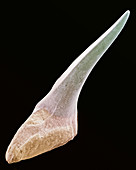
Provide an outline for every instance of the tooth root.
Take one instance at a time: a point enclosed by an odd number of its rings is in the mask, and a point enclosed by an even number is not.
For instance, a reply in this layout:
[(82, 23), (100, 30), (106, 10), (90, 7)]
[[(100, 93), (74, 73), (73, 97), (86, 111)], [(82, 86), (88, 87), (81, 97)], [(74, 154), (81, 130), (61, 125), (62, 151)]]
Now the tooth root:
[(76, 123), (75, 125), (73, 121), (74, 117), (69, 118), (54, 116), (56, 115), (51, 115), (47, 110), (43, 109), (32, 114), (26, 121), (19, 129), (13, 139), (7, 150), (6, 155), (6, 159), (8, 163), (12, 163), (31, 158), (38, 155), (63, 145), (74, 138), (74, 137), (77, 133), (76, 128)]
[(99, 38), (78, 57), (56, 82), (51, 90), (36, 106), (33, 112), (30, 116), (22, 125), (18, 130), (12, 140), (7, 150), (6, 155), (6, 159), (8, 163), (18, 162), (22, 160), (28, 159), (63, 145), (74, 138), (77, 133), (77, 102), (79, 94), (84, 83), (94, 66), (116, 38), (121, 31), (125, 24), (127, 20), (129, 15), (129, 11), (127, 11), (122, 17)]

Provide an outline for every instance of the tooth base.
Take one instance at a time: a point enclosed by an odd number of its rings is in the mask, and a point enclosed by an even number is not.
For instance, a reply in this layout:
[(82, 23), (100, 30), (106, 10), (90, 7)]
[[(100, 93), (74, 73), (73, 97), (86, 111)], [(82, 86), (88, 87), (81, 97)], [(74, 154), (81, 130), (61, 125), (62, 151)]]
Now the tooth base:
[(74, 138), (76, 136), (77, 132), (77, 123), (75, 117), (65, 118), (60, 117), (49, 114), (45, 109), (36, 112), (31, 115), (22, 126), (18, 130), (10, 144), (6, 153), (6, 159), (8, 163), (12, 163), (31, 158), (58, 147), (63, 145)]

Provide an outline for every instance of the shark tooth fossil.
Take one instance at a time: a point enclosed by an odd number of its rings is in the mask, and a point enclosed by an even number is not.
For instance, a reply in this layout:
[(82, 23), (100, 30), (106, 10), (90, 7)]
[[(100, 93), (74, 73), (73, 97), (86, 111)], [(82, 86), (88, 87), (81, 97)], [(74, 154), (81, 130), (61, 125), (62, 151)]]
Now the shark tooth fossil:
[(8, 163), (12, 163), (31, 158), (46, 152), (63, 145), (74, 138), (77, 134), (77, 104), (80, 92), (88, 76), (96, 64), (102, 56), (114, 41), (122, 30), (128, 19), (130, 12), (126, 11), (112, 26), (91, 45), (74, 61), (55, 83), (50, 91), (35, 107), (32, 113), (28, 118), (21, 126), (17, 131), (7, 149), (6, 154), (6, 159)]

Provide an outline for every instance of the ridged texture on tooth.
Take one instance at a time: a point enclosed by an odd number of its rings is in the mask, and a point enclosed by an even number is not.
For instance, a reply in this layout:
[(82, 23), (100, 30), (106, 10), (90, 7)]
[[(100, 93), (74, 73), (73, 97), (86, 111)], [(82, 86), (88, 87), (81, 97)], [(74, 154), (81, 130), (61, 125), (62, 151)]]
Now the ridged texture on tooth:
[(6, 159), (8, 163), (18, 162), (38, 155), (63, 145), (74, 138), (74, 137), (77, 133), (77, 122), (76, 117), (66, 118), (52, 115), (49, 113), (44, 109), (42, 109), (32, 114), (26, 121), (19, 129), (10, 144), (7, 150), (6, 155)]

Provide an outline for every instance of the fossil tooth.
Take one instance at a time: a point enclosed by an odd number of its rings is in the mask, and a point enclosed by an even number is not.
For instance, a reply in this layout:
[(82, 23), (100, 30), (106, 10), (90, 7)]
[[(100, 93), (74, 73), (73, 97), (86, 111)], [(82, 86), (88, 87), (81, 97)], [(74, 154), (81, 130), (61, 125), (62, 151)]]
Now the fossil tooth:
[(77, 103), (80, 92), (88, 76), (95, 65), (101, 57), (106, 51), (110, 46), (119, 34), (123, 28), (129, 16), (130, 11), (126, 11), (111, 27), (81, 54), (68, 68), (62, 75), (55, 83), (50, 91), (35, 107), (33, 112), (28, 118), (21, 126), (16, 133), (7, 149), (6, 154), (6, 159), (8, 163), (12, 163), (31, 158), (38, 155), (63, 145), (74, 138), (77, 133)]

